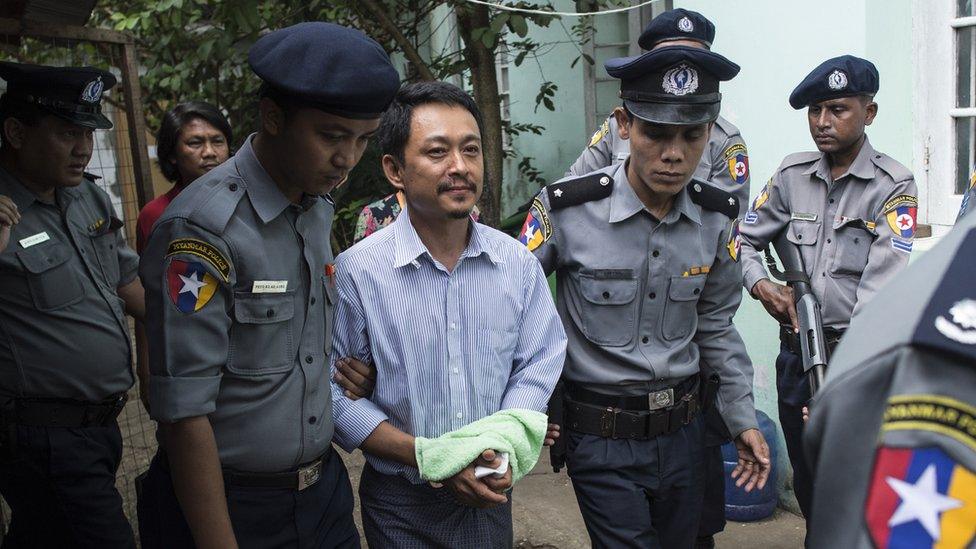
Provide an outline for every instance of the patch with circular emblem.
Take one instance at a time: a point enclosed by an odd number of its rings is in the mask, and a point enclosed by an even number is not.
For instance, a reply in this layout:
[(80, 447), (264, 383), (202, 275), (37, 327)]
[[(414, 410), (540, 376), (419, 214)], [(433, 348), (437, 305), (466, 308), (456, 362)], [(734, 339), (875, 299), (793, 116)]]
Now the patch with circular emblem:
[(837, 91), (845, 89), (848, 85), (848, 77), (844, 71), (837, 69), (830, 73), (827, 78), (828, 87), (833, 90)]
[(699, 88), (699, 79), (697, 70), (683, 63), (672, 68), (665, 73), (662, 84), (663, 90), (667, 93), (678, 96), (682, 96), (693, 93)]
[(677, 24), (678, 29), (684, 32), (689, 33), (694, 32), (694, 25), (690, 18), (686, 17), (682, 17)]
[(86, 103), (99, 103), (104, 89), (104, 84), (102, 81), (101, 77), (88, 83), (83, 90), (79, 100)]

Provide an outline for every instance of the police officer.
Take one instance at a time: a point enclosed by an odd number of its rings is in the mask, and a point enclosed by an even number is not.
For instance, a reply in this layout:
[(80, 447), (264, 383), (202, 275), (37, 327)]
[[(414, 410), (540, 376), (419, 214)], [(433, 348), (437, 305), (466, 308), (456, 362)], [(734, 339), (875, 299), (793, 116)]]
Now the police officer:
[(260, 126), (232, 159), (197, 180), (176, 197), (156, 225), (146, 249), (140, 274), (147, 287), (151, 411), (161, 426), (165, 451), (153, 460), (140, 504), (140, 526), (144, 547), (284, 547), (357, 547), (360, 541), (352, 518), (353, 498), (347, 471), (330, 446), (333, 430), (327, 361), (332, 339), (332, 310), (335, 298), (329, 233), (335, 206), (328, 194), (355, 166), (399, 86), (399, 78), (383, 48), (360, 32), (331, 23), (303, 23), (264, 35), (249, 52), (250, 66), (264, 82), (260, 92)]
[[(976, 290), (971, 277), (976, 267), (976, 216), (966, 216), (935, 246), (880, 290), (872, 302), (853, 319), (849, 331), (831, 361), (825, 386), (815, 397), (805, 435), (806, 449), (816, 476), (809, 546), (814, 548), (933, 547), (972, 547), (976, 534), (976, 409), (973, 405), (976, 386)], [(884, 326), (884, 337), (878, 337), (879, 326)]]
[[(708, 143), (694, 174), (697, 179), (708, 182), (734, 195), (740, 205), (740, 216), (748, 206), (749, 190), (749, 164), (747, 148), (738, 128), (719, 115), (713, 124)], [(638, 43), (643, 50), (652, 50), (676, 45), (709, 49), (715, 38), (715, 25), (699, 12), (678, 8), (664, 12), (650, 21), (639, 38)], [(615, 116), (611, 115), (591, 138), (588, 145), (569, 169), (567, 175), (582, 175), (624, 161), (630, 155), (630, 141), (620, 137)]]
[(41, 66), (0, 62), (0, 77), (8, 83), (0, 105), (0, 320), (0, 493), (12, 508), (12, 519), (4, 547), (134, 547), (132, 532), (122, 510), (122, 500), (114, 485), (122, 450), (122, 438), (116, 419), (126, 402), (126, 392), (134, 383), (126, 312), (140, 318), (144, 308), (142, 287), (137, 277), (137, 256), (127, 246), (110, 198), (84, 170), (92, 156), (94, 130), (113, 127), (100, 110), (101, 95), (117, 82), (113, 75), (100, 69)]
[(807, 108), (809, 129), (819, 151), (789, 154), (754, 201), (742, 224), (743, 278), (745, 287), (781, 324), (781, 351), (776, 362), (779, 415), (794, 473), (793, 485), (800, 508), (807, 517), (810, 511), (811, 477), (802, 454), (802, 408), (811, 396), (799, 353), (796, 314), (790, 289), (770, 281), (759, 253), (784, 229), (789, 240), (800, 248), (807, 275), (821, 307), (828, 354), (840, 339), (852, 318), (887, 280), (906, 265), (913, 243), (917, 206), (917, 188), (910, 170), (871, 146), (864, 129), (873, 122), (879, 108), (872, 98), (879, 88), (879, 73), (870, 61), (847, 55), (824, 61), (793, 90), (789, 100), (794, 109)]
[(614, 112), (621, 138), (631, 139), (631, 156), (624, 162), (583, 176), (566, 178), (544, 188), (533, 202), (520, 237), (540, 260), (546, 273), (557, 272), (558, 308), (568, 334), (563, 431), (567, 439), (567, 465), (592, 543), (597, 547), (690, 547), (695, 540), (703, 496), (703, 399), (699, 378), (700, 364), (707, 364), (721, 376), (717, 404), (739, 448), (740, 459), (735, 476), (749, 488), (763, 485), (769, 468), (768, 449), (757, 427), (752, 395), (752, 366), (731, 320), (740, 302), (737, 226), (738, 203), (733, 195), (692, 177), (720, 108), (719, 81), (730, 80), (739, 67), (721, 56), (698, 47), (673, 46), (635, 57), (608, 60), (608, 73), (621, 80), (622, 109)]

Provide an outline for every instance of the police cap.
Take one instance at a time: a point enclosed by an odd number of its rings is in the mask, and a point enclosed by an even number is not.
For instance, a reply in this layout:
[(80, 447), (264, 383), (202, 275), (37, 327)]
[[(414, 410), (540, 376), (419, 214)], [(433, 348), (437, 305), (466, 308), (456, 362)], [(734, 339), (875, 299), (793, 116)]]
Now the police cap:
[(6, 81), (7, 87), (2, 99), (4, 104), (18, 103), (33, 105), (78, 125), (95, 129), (108, 129), (113, 127), (112, 122), (102, 114), (100, 105), (103, 92), (113, 87), (117, 82), (116, 78), (109, 72), (93, 67), (59, 67), (7, 62), (0, 62), (0, 78)]
[(360, 31), (325, 22), (309, 22), (295, 25), (269, 33), (258, 40), (250, 49), (248, 58), (251, 68), (277, 95), (282, 95), (308, 105), (346, 118), (363, 119), (378, 118), (391, 102), (400, 85), (400, 79), (387, 54), (380, 45)]
[(657, 43), (676, 40), (692, 40), (700, 42), (708, 48), (714, 42), (715, 26), (709, 19), (697, 12), (680, 8), (676, 8), (665, 12), (653, 18), (646, 26), (638, 40), (639, 46), (645, 50), (651, 50)]
[(701, 48), (685, 46), (672, 46), (651, 51), (638, 56), (609, 59), (605, 64), (608, 74), (621, 80), (620, 95), (626, 108), (637, 117), (653, 123), (680, 125), (693, 125), (714, 121), (719, 114), (721, 97), (719, 90), (719, 82), (729, 80), (739, 73), (740, 67), (719, 54)]
[(850, 55), (845, 55), (827, 60), (808, 74), (793, 91), (789, 98), (789, 103), (795, 110), (827, 100), (845, 97), (875, 94), (879, 88), (879, 73), (873, 62)]

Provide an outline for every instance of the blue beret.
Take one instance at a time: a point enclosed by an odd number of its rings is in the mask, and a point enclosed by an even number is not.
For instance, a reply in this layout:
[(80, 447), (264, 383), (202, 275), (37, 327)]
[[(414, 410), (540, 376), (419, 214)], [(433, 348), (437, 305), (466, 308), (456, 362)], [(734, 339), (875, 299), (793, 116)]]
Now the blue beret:
[(844, 97), (875, 94), (879, 88), (879, 73), (873, 62), (849, 55), (845, 55), (830, 59), (821, 64), (805, 77), (789, 96), (789, 103), (795, 110), (827, 100)]
[(104, 70), (92, 67), (60, 67), (4, 62), (0, 62), (0, 77), (7, 82), (7, 89), (3, 97), (3, 103), (22, 103), (34, 105), (57, 116), (79, 125), (95, 129), (108, 129), (113, 127), (111, 121), (101, 113), (100, 104), (103, 92), (113, 87), (117, 82), (115, 76)]
[(700, 13), (682, 8), (676, 8), (665, 12), (652, 19), (647, 25), (638, 40), (639, 46), (645, 50), (651, 50), (657, 43), (674, 40), (694, 40), (702, 43), (709, 48), (714, 40), (715, 32), (715, 25)]
[(346, 117), (362, 119), (379, 117), (391, 102), (400, 85), (400, 79), (387, 54), (380, 45), (360, 31), (325, 22), (309, 22), (295, 25), (269, 33), (258, 40), (250, 49), (248, 58), (251, 68), (273, 91), (322, 110)]
[(604, 63), (609, 75), (621, 80), (620, 95), (629, 111), (636, 116), (650, 122), (666, 124), (691, 125), (714, 121), (719, 114), (721, 95), (719, 91), (719, 82), (729, 80), (739, 73), (740, 67), (719, 54), (701, 48), (685, 46), (672, 46), (651, 51), (638, 56), (610, 59)]

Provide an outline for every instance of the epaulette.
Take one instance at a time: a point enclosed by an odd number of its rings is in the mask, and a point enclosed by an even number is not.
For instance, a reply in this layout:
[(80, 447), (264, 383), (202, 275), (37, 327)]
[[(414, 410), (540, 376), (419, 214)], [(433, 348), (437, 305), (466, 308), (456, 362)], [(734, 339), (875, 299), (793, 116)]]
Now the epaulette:
[(691, 199), (702, 208), (719, 212), (733, 219), (737, 218), (739, 213), (739, 207), (738, 200), (734, 195), (714, 186), (693, 178), (687, 187)]
[(715, 124), (726, 136), (726, 140), (729, 138), (740, 135), (740, 130), (736, 126), (726, 119), (720, 116), (716, 119)]
[(912, 337), (911, 344), (962, 357), (970, 364), (976, 364), (976, 301), (972, 297), (971, 273), (976, 269), (976, 228), (970, 228), (968, 232), (961, 240), (952, 260), (926, 306)]
[(876, 152), (872, 157), (872, 162), (879, 168), (886, 173), (896, 182), (905, 181), (914, 177), (912, 172), (902, 164), (896, 160), (885, 154)]
[(818, 160), (822, 157), (822, 153), (818, 151), (805, 151), (787, 155), (783, 160), (777, 170), (779, 172), (787, 168), (798, 165), (813, 162)]
[(83, 177), (88, 179), (94, 182), (95, 181), (102, 178), (103, 177), (86, 171), (84, 172), (83, 173)]
[(193, 197), (193, 203), (197, 204), (186, 217), (190, 221), (196, 225), (214, 234), (221, 235), (245, 193), (246, 187), (242, 180), (235, 177), (226, 177), (205, 182), (198, 181), (180, 194), (196, 191), (197, 196)]
[(610, 175), (600, 172), (596, 172), (580, 177), (556, 182), (546, 187), (549, 202), (550, 210), (556, 210), (606, 198), (613, 192), (613, 179)]

